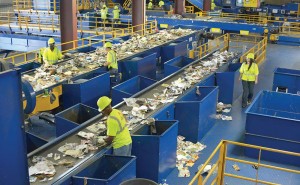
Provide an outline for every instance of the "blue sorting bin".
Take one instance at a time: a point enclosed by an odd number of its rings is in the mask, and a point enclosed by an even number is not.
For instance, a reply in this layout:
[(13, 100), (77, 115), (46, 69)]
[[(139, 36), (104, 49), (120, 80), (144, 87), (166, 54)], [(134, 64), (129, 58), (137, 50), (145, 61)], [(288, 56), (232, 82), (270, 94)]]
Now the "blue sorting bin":
[(197, 82), (196, 86), (215, 86), (216, 82), (214, 81), (216, 81), (215, 77), (215, 73), (211, 74), (204, 78), (198, 83)]
[(90, 106), (94, 108), (97, 108), (97, 100), (102, 96), (109, 96), (110, 94), (110, 75), (108, 72), (102, 71), (95, 71), (97, 72), (92, 72), (82, 75), (76, 77), (72, 79), (70, 79), (74, 82), (71, 84), (64, 84), (62, 85), (63, 95), (62, 93), (63, 106), (65, 109), (70, 107), (76, 104), (81, 103)]
[[(298, 142), (291, 141), (275, 138), (268, 137), (246, 133), (245, 136), (245, 143), (255, 145), (271, 148), (287, 151), (298, 153), (300, 153), (300, 143)], [(300, 158), (296, 156), (288, 155), (267, 151), (262, 151), (261, 155), (261, 159), (278, 163), (286, 164), (290, 164), (294, 166), (300, 166)], [(245, 148), (245, 155), (252, 158), (258, 159), (259, 154), (259, 150), (251, 148)]]
[(119, 156), (107, 155), (103, 155), (103, 156), (72, 177), (72, 185), (79, 185), (85, 184), (97, 185), (117, 185), (125, 181), (136, 177), (136, 157)]
[(40, 63), (34, 62), (29, 62), (31, 63), (27, 63), (19, 66), (17, 67), (21, 69), (21, 73), (22, 73), (35, 69), (40, 67), (42, 65)]
[(132, 134), (133, 145), (132, 146), (132, 155), (137, 156), (137, 178), (144, 178), (152, 180), (156, 182), (160, 182), (169, 175), (169, 174), (176, 166), (176, 155), (177, 143), (178, 125), (178, 121), (156, 121), (155, 123), (157, 134), (152, 136), (149, 125), (145, 125)]
[(155, 80), (146, 77), (140, 76), (136, 76), (112, 88), (112, 105), (115, 105), (123, 101), (123, 98), (128, 98), (137, 93), (150, 86), (156, 82)]
[(177, 41), (172, 42), (166, 45), (161, 47), (161, 67), (164, 68), (164, 63), (178, 56), (183, 56), (187, 55), (188, 42), (186, 41), (177, 40)]
[(144, 76), (152, 79), (156, 79), (156, 53), (150, 53), (146, 52), (135, 56), (135, 57), (119, 62), (120, 67), (122, 75), (122, 81), (125, 81), (129, 79), (138, 75)]
[(30, 133), (26, 133), (26, 141), (27, 149), (27, 153), (29, 153), (46, 144), (47, 143), (49, 142), (41, 138)]
[(266, 91), (261, 91), (254, 100), (252, 104), (246, 111), (247, 116), (246, 121), (246, 132), (251, 134), (255, 134), (264, 136), (277, 138), (300, 142), (300, 136), (299, 132), (300, 128), (300, 96), (292, 94), (281, 93)]
[(194, 60), (184, 56), (180, 56), (176, 57), (166, 62), (165, 61), (164, 68), (164, 75), (167, 76), (168, 76), (178, 71), (182, 68), (188, 65), (194, 61)]
[(219, 102), (222, 102), (226, 104), (231, 104), (241, 95), (243, 90), (241, 81), (239, 81), (239, 75), (240, 77), (239, 70), (241, 63), (237, 63), (233, 64), (230, 64), (225, 72), (216, 72), (216, 84), (219, 88)]
[(194, 88), (188, 93), (181, 97), (175, 104), (175, 119), (179, 121), (179, 129), (178, 134), (184, 136), (189, 141), (196, 142), (200, 141), (205, 135), (213, 126), (215, 122), (216, 107), (217, 103), (218, 93), (218, 87), (199, 87), (200, 93), (202, 94), (198, 95), (196, 93), (196, 88)]
[(57, 137), (58, 137), (75, 128), (79, 125), (84, 123), (89, 120), (95, 117), (99, 114), (98, 110), (83, 104), (77, 104), (55, 115), (56, 131), (56, 133)]
[(175, 115), (174, 117), (175, 113), (174, 111), (175, 109), (175, 105), (176, 104), (172, 103), (169, 105), (165, 106), (160, 110), (158, 111), (154, 114), (151, 116), (156, 120), (175, 120)]
[(300, 94), (300, 70), (287, 69), (283, 68), (276, 68), (274, 73), (273, 86), (272, 90), (276, 92), (277, 88), (281, 88), (286, 89), (288, 93), (296, 94)]

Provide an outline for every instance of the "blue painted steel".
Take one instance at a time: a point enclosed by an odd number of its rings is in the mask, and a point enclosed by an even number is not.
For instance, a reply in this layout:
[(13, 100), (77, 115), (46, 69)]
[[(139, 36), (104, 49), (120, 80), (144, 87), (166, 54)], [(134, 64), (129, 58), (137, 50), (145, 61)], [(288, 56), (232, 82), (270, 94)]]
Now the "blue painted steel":
[(278, 44), (286, 45), (295, 46), (300, 46), (300, 39), (299, 37), (295, 35), (296, 36), (290, 35), (279, 35), (278, 38), (279, 39), (275, 42)]
[(122, 80), (125, 81), (135, 76), (139, 75), (147, 77), (152, 79), (156, 79), (156, 53), (152, 53), (150, 54), (147, 52), (140, 54), (132, 58), (127, 59), (123, 60), (125, 61), (119, 62), (120, 68), (122, 75)]
[(201, 80), (202, 81), (195, 85), (198, 86), (215, 86), (216, 82), (215, 81), (215, 74), (210, 74), (212, 75), (207, 76), (205, 79)]
[(0, 165), (1, 163), (0, 172), (0, 184), (20, 184), (29, 185), (28, 168), (26, 152), (26, 138), (24, 128), (23, 106), (21, 101), (22, 97), (21, 84), (21, 73), (20, 68), (16, 70), (10, 70), (0, 73), (0, 84), (1, 88), (0, 105), (1, 106), (0, 111), (0, 146), (1, 150), (0, 155)]
[(178, 121), (156, 121), (155, 123), (157, 134), (151, 134), (150, 127), (149, 125), (145, 125), (136, 131), (132, 136), (133, 144), (132, 151), (132, 155), (137, 156), (137, 177), (150, 179), (156, 182), (161, 182), (176, 166), (176, 155), (177, 143), (178, 125)]
[(246, 120), (246, 132), (251, 134), (255, 134), (265, 136), (294, 141), (300, 142), (300, 136), (299, 132), (300, 128), (300, 96), (292, 94), (281, 93), (265, 91), (261, 91), (255, 99), (251, 106), (246, 110), (247, 117)]
[(240, 80), (239, 82), (239, 69), (241, 65), (240, 63), (235, 63), (237, 64), (230, 64), (225, 72), (216, 72), (216, 84), (219, 88), (219, 102), (222, 102), (227, 104), (231, 104), (241, 95), (242, 91), (242, 85)]
[(190, 92), (186, 94), (178, 100), (175, 104), (175, 119), (179, 121), (179, 129), (178, 134), (184, 136), (189, 141), (196, 142), (200, 141), (213, 126), (215, 122), (214, 116), (216, 113), (216, 109), (218, 94), (218, 87), (199, 87), (201, 95), (200, 96), (196, 94), (196, 88), (193, 88)]
[(123, 101), (123, 98), (128, 98), (139, 92), (144, 89), (150, 86), (156, 82), (155, 80), (141, 76), (136, 76), (112, 88), (112, 104), (113, 106)]
[(24, 93), (26, 101), (26, 106), (24, 110), (24, 113), (28, 114), (32, 113), (33, 109), (34, 110), (36, 106), (36, 94), (33, 88), (30, 83), (26, 80), (22, 79), (22, 90)]
[(149, 16), (156, 16), (163, 17), (168, 14), (167, 13), (167, 12), (160, 10), (158, 11), (152, 10), (150, 11), (146, 11), (146, 15)]
[(109, 155), (104, 155), (93, 163), (77, 174), (72, 177), (72, 184), (75, 185), (89, 184), (98, 185), (116, 185), (122, 182), (136, 177), (136, 157), (117, 156)]
[(97, 108), (97, 104), (96, 103), (98, 99), (102, 96), (109, 96), (110, 94), (110, 75), (108, 72), (102, 71), (93, 71), (93, 72), (81, 75), (71, 79), (74, 82), (71, 84), (63, 84), (62, 87), (63, 95), (62, 93), (63, 106), (64, 108), (68, 108), (76, 104), (81, 103), (82, 103), (91, 107), (96, 108)]
[(156, 120), (175, 120), (175, 116), (174, 116), (175, 114), (174, 109), (175, 111), (175, 107), (174, 103), (169, 104), (171, 105), (166, 106), (159, 111), (158, 111), (153, 115), (151, 116)]
[(162, 46), (161, 51), (161, 64), (162, 68), (164, 67), (164, 63), (174, 58), (175, 57), (179, 56), (183, 56), (187, 55), (187, 47), (188, 43), (187, 41), (183, 41), (177, 40), (179, 41), (175, 41), (165, 46)]
[(87, 106), (83, 104), (78, 104), (65, 110), (55, 115), (56, 131), (56, 136), (58, 137), (75, 128), (79, 125), (82, 124), (99, 115), (98, 109), (95, 109), (91, 107)]
[(204, 5), (204, 0), (187, 0), (187, 1), (198, 8), (202, 9), (203, 11)]
[[(300, 153), (300, 143), (298, 142), (291, 141), (268, 137), (257, 135), (246, 133), (245, 138), (245, 143), (255, 145), (271, 148), (299, 153)], [(278, 153), (270, 152), (266, 151), (262, 151), (261, 155), (261, 159), (275, 162), (277, 163), (290, 164), (294, 166), (300, 166), (300, 158), (295, 156), (290, 155), (286, 155)], [(245, 148), (245, 155), (257, 159), (259, 155), (259, 150), (249, 148)]]
[(283, 87), (288, 89), (288, 93), (296, 94), (300, 94), (300, 70), (289, 69), (283, 68), (276, 68), (274, 72), (274, 75), (273, 86), (272, 90), (275, 91), (277, 87)]
[(179, 56), (177, 57), (176, 57), (166, 62), (165, 61), (164, 67), (165, 65), (164, 70), (164, 75), (167, 76), (168, 76), (176, 72), (182, 68), (193, 62), (194, 60), (184, 56)]
[(29, 153), (33, 151), (47, 143), (47, 141), (32, 134), (28, 133), (26, 133), (26, 139), (27, 149), (27, 153)]
[(19, 66), (17, 67), (21, 69), (21, 73), (32, 70), (33, 69), (39, 68), (41, 65), (40, 63), (34, 62), (29, 62), (31, 63), (27, 63)]

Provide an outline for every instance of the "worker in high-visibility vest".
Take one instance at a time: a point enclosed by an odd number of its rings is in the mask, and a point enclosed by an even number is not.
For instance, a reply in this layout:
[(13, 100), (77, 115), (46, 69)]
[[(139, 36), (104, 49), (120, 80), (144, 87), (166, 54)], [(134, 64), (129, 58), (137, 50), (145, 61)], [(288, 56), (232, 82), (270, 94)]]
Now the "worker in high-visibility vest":
[(111, 74), (117, 74), (118, 72), (118, 68), (117, 57), (116, 53), (112, 48), (112, 43), (110, 42), (106, 42), (104, 46), (106, 50), (107, 54), (107, 60), (105, 64), (103, 65), (106, 66), (107, 66), (110, 73)]
[(48, 41), (48, 43), (49, 47), (45, 49), (44, 53), (43, 54), (43, 62), (44, 62), (46, 66), (55, 64), (56, 63), (64, 57), (61, 52), (55, 45), (55, 40), (52, 38), (51, 37)]
[(242, 102), (242, 106), (244, 109), (247, 105), (251, 104), (253, 96), (254, 85), (258, 83), (258, 77), (259, 71), (258, 66), (255, 62), (254, 57), (254, 53), (249, 53), (246, 57), (246, 61), (244, 62), (240, 68), (240, 80), (242, 80), (243, 90)]
[(152, 0), (150, 0), (147, 7), (149, 9), (153, 9), (153, 5)]
[(44, 64), (43, 58), (43, 54), (46, 48), (40, 48), (38, 56), (38, 62), (42, 64)]
[(104, 4), (101, 10), (101, 18), (103, 23), (103, 27), (105, 27), (105, 23), (107, 20), (108, 9), (107, 8), (105, 4)]
[(164, 2), (165, 1), (161, 0), (159, 2), (159, 7), (163, 8), (162, 7), (164, 6)]
[(118, 6), (115, 6), (113, 12), (113, 21), (114, 23), (118, 23), (120, 19), (120, 10)]
[(112, 109), (111, 103), (112, 101), (111, 99), (105, 96), (103, 96), (97, 101), (98, 109), (103, 115), (103, 116), (107, 116), (106, 126), (107, 128), (107, 137), (103, 140), (108, 144), (112, 144), (113, 148), (113, 155), (124, 156), (131, 156), (132, 141), (128, 127), (126, 125), (126, 119), (122, 113), (122, 112), (116, 109)]

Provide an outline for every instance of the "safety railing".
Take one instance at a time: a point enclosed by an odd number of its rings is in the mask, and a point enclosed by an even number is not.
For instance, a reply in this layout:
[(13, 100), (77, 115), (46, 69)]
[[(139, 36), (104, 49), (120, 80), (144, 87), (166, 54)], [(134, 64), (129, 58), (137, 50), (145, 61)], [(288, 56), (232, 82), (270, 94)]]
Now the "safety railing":
[(292, 22), (286, 22), (281, 26), (279, 28), (279, 33), (283, 34), (292, 35), (300, 35), (300, 23)]
[[(268, 164), (266, 164), (261, 160), (265, 151), (269, 152), (291, 156), (300, 157), (300, 153), (297, 153), (280, 150), (264, 147), (235, 142), (232, 141), (222, 140), (208, 158), (207, 160), (199, 170), (192, 180), (190, 181), (189, 185), (204, 185), (208, 184), (215, 185), (215, 184), (220, 185), (224, 184), (224, 178), (234, 178), (240, 180), (239, 184), (243, 184), (244, 181), (253, 182), (257, 184), (277, 185), (280, 183), (272, 182), (268, 181), (259, 179), (261, 173), (266, 173), (266, 170), (275, 171), (281, 171), (289, 173), (300, 174), (300, 170), (290, 169), (286, 168)], [(252, 162), (256, 160), (239, 159), (228, 155), (228, 150), (229, 152), (230, 147), (250, 148), (254, 150), (257, 150), (258, 156), (257, 162)], [(228, 173), (231, 171), (227, 169), (226, 163), (239, 163), (248, 165), (252, 165), (256, 170), (255, 174), (250, 175), (255, 177), (250, 177)], [(205, 177), (201, 175), (205, 172), (204, 170), (207, 165), (213, 163), (216, 165), (212, 165), (212, 167)], [(274, 181), (277, 179), (272, 179)]]
[(186, 13), (194, 13), (194, 6), (185, 6)]
[(221, 36), (216, 38), (213, 40), (209, 40), (207, 43), (203, 44), (191, 51), (190, 52), (190, 58), (198, 59), (201, 58), (206, 55), (214, 51), (218, 50), (223, 51), (228, 49), (229, 43), (229, 34), (225, 34)]
[[(102, 43), (102, 44), (106, 42), (108, 37), (109, 39), (113, 38), (129, 35), (139, 34), (145, 36), (143, 35), (147, 35), (155, 33), (157, 26), (157, 22), (155, 21), (150, 21), (146, 23), (134, 26), (131, 26), (127, 28), (122, 28), (116, 29), (112, 31), (106, 32), (100, 33), (102, 34), (91, 36), (86, 38), (75, 40), (69, 42), (58, 44), (57, 45), (58, 47), (62, 47), (68, 45), (73, 45), (70, 49), (62, 51), (64, 53), (85, 47), (96, 45)], [(4, 60), (8, 61), (16, 65), (22, 65), (22, 64), (31, 62), (38, 61), (38, 54), (41, 50), (35, 50), (33, 51), (16, 55), (10, 57), (4, 58)]]
[[(0, 13), (0, 26), (3, 27), (14, 28), (18, 28), (21, 30), (27, 30), (30, 28), (40, 30), (45, 30), (58, 31), (60, 28), (60, 19), (59, 15), (47, 15), (41, 16), (43, 15), (21, 16), (19, 13), (16, 17), (11, 11), (7, 13)], [(108, 26), (112, 28), (112, 30), (118, 27), (131, 27), (131, 19), (122, 19), (122, 22), (119, 21), (117, 22), (112, 19), (111, 18), (105, 21), (102, 21), (101, 17), (89, 16), (91, 17), (85, 16), (77, 16), (78, 32), (83, 33), (99, 34), (104, 26), (106, 31), (108, 30)]]

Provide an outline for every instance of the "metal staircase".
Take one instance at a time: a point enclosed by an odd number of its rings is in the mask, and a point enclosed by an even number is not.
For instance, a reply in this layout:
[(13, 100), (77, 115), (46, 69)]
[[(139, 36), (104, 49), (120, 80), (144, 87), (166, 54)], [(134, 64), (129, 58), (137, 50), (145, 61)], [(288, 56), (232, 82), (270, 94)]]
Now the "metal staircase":
[(129, 10), (131, 6), (132, 2), (132, 0), (125, 0), (123, 4), (123, 8), (127, 10)]

